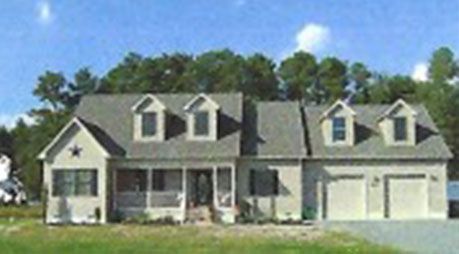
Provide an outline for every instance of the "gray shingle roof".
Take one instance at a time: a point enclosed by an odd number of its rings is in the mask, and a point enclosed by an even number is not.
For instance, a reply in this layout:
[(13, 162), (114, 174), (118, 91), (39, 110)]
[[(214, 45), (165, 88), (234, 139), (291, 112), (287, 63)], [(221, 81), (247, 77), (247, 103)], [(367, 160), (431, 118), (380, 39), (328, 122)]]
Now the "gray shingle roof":
[(275, 158), (301, 158), (307, 155), (304, 136), (304, 130), (302, 120), (301, 108), (299, 102), (258, 102), (255, 107), (247, 108), (245, 112), (245, 126), (243, 151), (243, 155)]
[(452, 155), (424, 106), (420, 105), (410, 105), (418, 114), (416, 120), (416, 145), (412, 147), (404, 146), (386, 146), (377, 126), (377, 118), (392, 105), (351, 105), (352, 109), (356, 112), (355, 134), (356, 138), (355, 145), (351, 147), (333, 147), (325, 146), (319, 120), (323, 112), (327, 110), (328, 106), (307, 106), (304, 111), (307, 124), (308, 138), (310, 149), (310, 154), (312, 158), (330, 159), (449, 159)]
[[(185, 139), (185, 114), (182, 108), (197, 94), (154, 94), (167, 108), (168, 112), (166, 141), (162, 142), (133, 142), (133, 119), (131, 108), (145, 96), (141, 94), (119, 95), (94, 95), (84, 97), (75, 113), (99, 142), (112, 155), (130, 158), (170, 159), (175, 158), (234, 158), (242, 156), (251, 156), (267, 158), (300, 158), (308, 156), (321, 159), (449, 159), (452, 155), (423, 105), (411, 105), (417, 113), (417, 142), (415, 147), (402, 147), (386, 146), (377, 126), (377, 118), (391, 105), (353, 105), (352, 109), (356, 112), (356, 144), (351, 147), (328, 147), (324, 145), (319, 119), (329, 106), (308, 106), (303, 108), (304, 116), (298, 102), (258, 102), (255, 106), (243, 105), (243, 95), (234, 94), (209, 94), (208, 96), (221, 106), (219, 137), (216, 142), (189, 141)], [(306, 120), (306, 130), (302, 127)]]
[(197, 95), (195, 94), (154, 94), (167, 108), (168, 112), (166, 141), (162, 142), (133, 142), (133, 119), (131, 107), (143, 98), (143, 94), (103, 95), (84, 96), (74, 115), (81, 119), (99, 142), (112, 154), (129, 158), (201, 158), (234, 157), (240, 156), (240, 142), (243, 110), (242, 105), (242, 94), (232, 93), (234, 94), (208, 94), (209, 97), (221, 106), (219, 121), (220, 127), (218, 141), (214, 142), (192, 141), (185, 140), (185, 113), (182, 108)]

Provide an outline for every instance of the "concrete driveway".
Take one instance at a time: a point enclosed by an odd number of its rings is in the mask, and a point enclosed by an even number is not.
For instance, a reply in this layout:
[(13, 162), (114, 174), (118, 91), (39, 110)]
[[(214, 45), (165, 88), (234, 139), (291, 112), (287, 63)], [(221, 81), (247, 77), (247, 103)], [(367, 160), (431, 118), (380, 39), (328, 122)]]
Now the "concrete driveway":
[(376, 243), (393, 246), (406, 251), (416, 253), (440, 254), (459, 253), (459, 220), (431, 220), (427, 221), (384, 221), (362, 222), (323, 222), (322, 226), (326, 229), (347, 231), (356, 236), (361, 237)]

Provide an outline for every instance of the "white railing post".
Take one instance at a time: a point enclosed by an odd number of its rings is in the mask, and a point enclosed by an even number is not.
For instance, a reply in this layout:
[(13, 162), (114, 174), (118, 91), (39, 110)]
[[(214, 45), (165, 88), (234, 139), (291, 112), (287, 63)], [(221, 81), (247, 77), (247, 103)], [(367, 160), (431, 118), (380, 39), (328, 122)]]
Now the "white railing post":
[(183, 167), (182, 170), (182, 205), (181, 203), (183, 215), (182, 219), (182, 223), (184, 223), (186, 219), (186, 214), (187, 204), (186, 206), (187, 200), (187, 172), (186, 167)]
[(217, 173), (217, 168), (215, 165), (213, 168), (213, 190), (214, 188), (213, 194), (213, 198), (214, 208), (217, 209), (218, 207), (218, 187), (217, 180), (218, 182)]
[(116, 203), (117, 201), (117, 178), (116, 171), (118, 170), (112, 169), (112, 202), (112, 207), (113, 211), (112, 212), (116, 211), (117, 207)]
[(147, 169), (147, 191), (146, 196), (147, 200), (146, 201), (146, 205), (147, 209), (150, 209), (151, 207), (151, 201), (152, 183), (152, 176), (153, 178), (152, 171), (154, 170), (150, 169)]
[(231, 205), (233, 210), (235, 209), (236, 203), (236, 170), (234, 164), (231, 168)]

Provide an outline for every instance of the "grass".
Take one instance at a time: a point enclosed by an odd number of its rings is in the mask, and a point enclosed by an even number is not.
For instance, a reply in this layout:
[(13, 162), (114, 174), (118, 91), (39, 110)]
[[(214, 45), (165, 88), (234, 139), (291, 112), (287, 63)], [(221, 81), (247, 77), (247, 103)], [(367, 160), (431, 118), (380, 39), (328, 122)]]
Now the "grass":
[(0, 220), (0, 249), (2, 254), (19, 253), (57, 253), (61, 254), (70, 253), (83, 253), (87, 254), (96, 253), (175, 253), (249, 253), (253, 254), (282, 253), (397, 253), (397, 251), (387, 247), (374, 245), (365, 241), (339, 233), (329, 232), (321, 233), (308, 240), (289, 239), (282, 237), (266, 236), (262, 234), (240, 235), (234, 227), (213, 226), (209, 227), (187, 226), (160, 226), (120, 225), (94, 226), (57, 226), (53, 227), (44, 225), (37, 220), (28, 219), (12, 221)]
[(7, 218), (24, 219), (26, 218), (31, 219), (29, 218), (39, 219), (43, 217), (43, 210), (42, 206), (0, 206), (0, 218)]

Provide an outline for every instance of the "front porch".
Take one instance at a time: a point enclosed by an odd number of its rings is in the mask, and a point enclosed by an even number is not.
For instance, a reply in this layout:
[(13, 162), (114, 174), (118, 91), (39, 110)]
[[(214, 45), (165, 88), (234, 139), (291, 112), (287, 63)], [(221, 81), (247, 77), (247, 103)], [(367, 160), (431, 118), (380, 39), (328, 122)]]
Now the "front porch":
[(171, 218), (182, 223), (189, 221), (200, 220), (200, 211), (208, 211), (212, 222), (235, 223), (236, 211), (236, 170), (234, 166), (213, 166), (194, 168), (189, 167), (175, 168), (143, 168), (139, 169), (125, 168), (112, 169), (112, 212), (121, 213), (123, 217), (128, 217), (142, 214), (146, 214), (151, 219)]

